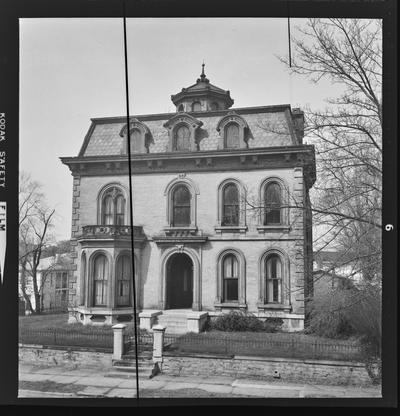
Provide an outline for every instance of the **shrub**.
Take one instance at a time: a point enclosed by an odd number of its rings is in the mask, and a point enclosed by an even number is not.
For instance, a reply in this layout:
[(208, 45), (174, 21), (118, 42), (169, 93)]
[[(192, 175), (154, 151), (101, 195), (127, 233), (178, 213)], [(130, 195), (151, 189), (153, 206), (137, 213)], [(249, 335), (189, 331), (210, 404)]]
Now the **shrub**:
[(272, 333), (280, 331), (282, 327), (283, 323), (283, 319), (281, 318), (267, 318), (264, 323), (264, 331), (270, 333)]
[(255, 332), (260, 332), (265, 330), (264, 323), (255, 316), (254, 315), (239, 311), (230, 311), (229, 313), (223, 314), (217, 317), (214, 321), (210, 321), (209, 325), (209, 329), (231, 332), (235, 331), (242, 332), (246, 331)]
[(305, 332), (315, 334), (319, 336), (331, 338), (345, 338), (353, 334), (354, 330), (348, 318), (348, 313), (346, 309), (350, 303), (354, 290), (346, 289), (338, 289), (326, 293), (310, 302), (309, 321)]

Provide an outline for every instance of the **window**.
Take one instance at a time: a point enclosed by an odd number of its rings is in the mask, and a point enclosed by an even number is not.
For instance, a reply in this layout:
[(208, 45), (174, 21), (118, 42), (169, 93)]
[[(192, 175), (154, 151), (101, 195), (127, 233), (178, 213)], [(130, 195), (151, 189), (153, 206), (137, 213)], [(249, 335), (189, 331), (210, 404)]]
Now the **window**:
[(228, 226), (232, 225), (237, 226), (239, 225), (239, 192), (237, 186), (234, 184), (230, 183), (223, 188), (223, 204), (222, 221), (221, 226)]
[(217, 125), (217, 130), (220, 134), (220, 138), (218, 146), (219, 149), (231, 149), (248, 148), (248, 142), (250, 129), (245, 119), (233, 111), (229, 111), (228, 113), (220, 119)]
[(183, 104), (180, 104), (178, 108), (178, 112), (183, 112), (184, 111), (184, 107)]
[(267, 185), (265, 189), (265, 206), (264, 225), (281, 224), (281, 188), (279, 184), (274, 182)]
[(190, 204), (191, 200), (191, 194), (188, 188), (183, 185), (179, 185), (173, 190), (172, 201), (173, 208), (172, 219), (172, 226), (176, 227), (185, 226), (190, 226), (191, 222), (190, 214), (191, 208)]
[(125, 208), (126, 201), (120, 189), (116, 187), (110, 187), (103, 196), (102, 205), (102, 212), (101, 225), (124, 225), (125, 221)]
[(66, 306), (68, 291), (68, 273), (66, 272), (57, 272), (55, 276), (55, 307), (58, 308), (64, 307)]
[(128, 255), (124, 255), (119, 257), (117, 264), (116, 273), (116, 279), (117, 283), (116, 292), (116, 300), (117, 306), (130, 306), (130, 283), (132, 278), (131, 273), (131, 259)]
[(225, 138), (226, 136), (225, 143), (225, 148), (239, 148), (239, 140), (240, 142), (239, 135), (239, 127), (236, 123), (231, 123), (226, 126), (226, 131)]
[(190, 131), (188, 127), (184, 125), (182, 125), (176, 129), (175, 136), (174, 150), (177, 151), (186, 151), (190, 150)]
[(282, 264), (280, 258), (277, 254), (272, 254), (266, 258), (265, 271), (265, 287), (266, 291), (265, 296), (265, 303), (282, 303), (281, 297), (282, 275)]
[(133, 129), (130, 133), (130, 147), (131, 153), (141, 153), (142, 151), (142, 133), (137, 129)]
[(223, 262), (223, 301), (226, 302), (234, 301), (238, 301), (238, 262), (236, 257), (232, 254), (229, 254), (224, 257)]
[(199, 102), (194, 102), (192, 105), (192, 111), (201, 111), (201, 103)]
[[(151, 133), (148, 127), (143, 123), (136, 118), (130, 117), (129, 127), (130, 149), (131, 153), (148, 153), (149, 141), (151, 137)], [(121, 154), (128, 154), (128, 124), (125, 124), (120, 131), (119, 135), (124, 138), (123, 143), (123, 149), (121, 149)]]
[(108, 263), (107, 259), (105, 255), (102, 254), (97, 256), (94, 262), (94, 274), (93, 279), (94, 283), (93, 302), (94, 306), (105, 306), (107, 303), (107, 294), (108, 272)]
[(219, 106), (217, 102), (213, 102), (211, 105), (211, 110), (214, 111), (215, 111), (219, 109)]

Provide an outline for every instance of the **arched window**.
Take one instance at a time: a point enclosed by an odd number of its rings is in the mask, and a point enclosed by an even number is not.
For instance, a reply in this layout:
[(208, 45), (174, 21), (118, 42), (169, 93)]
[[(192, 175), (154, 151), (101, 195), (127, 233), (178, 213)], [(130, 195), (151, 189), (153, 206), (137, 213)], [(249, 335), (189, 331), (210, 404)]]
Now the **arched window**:
[(201, 111), (201, 103), (199, 102), (193, 102), (192, 105), (192, 111)]
[(265, 201), (265, 206), (264, 225), (281, 224), (281, 200), (282, 202), (281, 188), (278, 183), (272, 182), (265, 187), (265, 193), (264, 197)]
[(131, 153), (141, 153), (142, 151), (142, 133), (138, 130), (140, 129), (133, 129), (130, 133), (130, 147)]
[(190, 214), (191, 210), (191, 194), (188, 188), (183, 185), (179, 185), (173, 190), (172, 201), (173, 208), (172, 217), (172, 227), (190, 226), (191, 222)]
[(115, 217), (116, 219), (115, 224), (118, 225), (124, 225), (125, 204), (125, 199), (122, 195), (118, 195), (115, 202)]
[(211, 110), (214, 111), (215, 111), (219, 109), (219, 106), (217, 102), (213, 102), (211, 105)]
[(175, 133), (174, 148), (173, 150), (178, 151), (186, 151), (190, 150), (190, 132), (189, 128), (185, 125), (181, 125), (176, 129)]
[(222, 292), (223, 302), (238, 301), (239, 283), (238, 260), (233, 254), (229, 254), (224, 257), (222, 270), (223, 278)]
[(93, 290), (93, 306), (106, 306), (107, 302), (107, 297), (108, 275), (108, 261), (105, 255), (101, 254), (95, 258), (94, 264), (94, 268), (93, 283), (94, 281)]
[(183, 112), (184, 111), (184, 107), (183, 104), (180, 104), (178, 108), (178, 112)]
[(239, 126), (235, 123), (230, 123), (224, 128), (226, 129), (225, 136), (225, 148), (239, 148), (240, 146)]
[(125, 225), (125, 209), (126, 201), (120, 189), (116, 187), (111, 187), (104, 193), (102, 201), (102, 206), (101, 225)]
[(282, 303), (282, 263), (280, 257), (276, 254), (272, 254), (266, 258), (265, 271), (265, 303)]
[(113, 223), (113, 199), (111, 195), (106, 195), (103, 200), (103, 219), (102, 224), (105, 225), (112, 225)]
[(237, 186), (232, 183), (228, 183), (223, 189), (223, 202), (222, 221), (221, 226), (228, 226), (232, 225), (237, 226), (239, 225), (239, 192)]
[(118, 258), (116, 270), (116, 302), (117, 306), (130, 306), (131, 303), (130, 298), (130, 291), (132, 275), (131, 274), (131, 258), (127, 255), (123, 255)]

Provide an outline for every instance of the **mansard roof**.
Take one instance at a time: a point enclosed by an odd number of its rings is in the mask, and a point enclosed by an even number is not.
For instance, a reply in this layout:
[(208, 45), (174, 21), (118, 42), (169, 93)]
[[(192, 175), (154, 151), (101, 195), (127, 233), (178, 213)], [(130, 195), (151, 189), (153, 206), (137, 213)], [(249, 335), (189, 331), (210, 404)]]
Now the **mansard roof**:
[[(204, 111), (185, 113), (186, 116), (193, 117), (198, 125), (199, 141), (199, 151), (217, 151), (221, 132), (217, 131), (222, 121), (234, 111), (235, 116), (240, 117), (247, 124), (249, 137), (248, 148), (282, 146), (291, 146), (301, 144), (294, 122), (299, 113), (293, 114), (289, 104), (281, 105), (230, 109), (215, 111)], [(78, 157), (107, 156), (116, 156), (125, 154), (125, 149), (123, 133), (126, 126), (126, 116), (116, 117), (93, 118)], [(149, 153), (168, 153), (169, 135), (167, 126), (176, 118), (182, 117), (182, 113), (161, 113), (159, 114), (135, 115), (130, 116), (131, 123), (139, 123), (149, 134)], [(284, 133), (276, 133), (277, 126), (283, 126)]]

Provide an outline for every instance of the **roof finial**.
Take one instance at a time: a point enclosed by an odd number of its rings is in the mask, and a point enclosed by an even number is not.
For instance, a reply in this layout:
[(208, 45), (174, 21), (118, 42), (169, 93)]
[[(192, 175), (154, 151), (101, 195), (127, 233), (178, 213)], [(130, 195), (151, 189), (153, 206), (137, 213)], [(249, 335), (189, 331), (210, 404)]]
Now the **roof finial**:
[(201, 80), (204, 81), (205, 77), (206, 77), (204, 71), (205, 64), (203, 59), (202, 68), (202, 72), (200, 76)]

